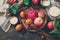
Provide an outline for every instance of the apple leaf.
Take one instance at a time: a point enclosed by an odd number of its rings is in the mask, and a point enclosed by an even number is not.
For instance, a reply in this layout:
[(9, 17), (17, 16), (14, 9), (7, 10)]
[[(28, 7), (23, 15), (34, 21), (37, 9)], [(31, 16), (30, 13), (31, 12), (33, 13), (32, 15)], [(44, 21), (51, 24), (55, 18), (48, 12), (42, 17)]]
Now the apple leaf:
[(59, 31), (60, 27), (60, 19), (56, 19), (55, 21), (54, 19), (54, 29), (50, 32), (48, 33), (53, 34), (57, 35), (56, 34), (60, 37), (60, 29)]

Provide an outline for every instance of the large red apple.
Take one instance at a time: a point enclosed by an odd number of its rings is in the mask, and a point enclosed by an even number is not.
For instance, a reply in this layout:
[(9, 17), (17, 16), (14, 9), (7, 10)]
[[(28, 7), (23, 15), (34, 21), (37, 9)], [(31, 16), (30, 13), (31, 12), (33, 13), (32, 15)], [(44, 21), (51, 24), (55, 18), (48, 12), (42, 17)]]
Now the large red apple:
[(30, 10), (28, 13), (28, 18), (33, 19), (37, 18), (36, 17), (36, 11), (34, 10)]
[(38, 5), (39, 4), (39, 0), (33, 0), (31, 1), (35, 4), (33, 5)]
[(48, 23), (47, 28), (50, 30), (52, 30), (54, 26), (52, 21), (51, 21), (49, 22)]
[(34, 24), (38, 27), (41, 27), (43, 23), (43, 19), (39, 17), (38, 17), (34, 20)]
[(45, 13), (45, 11), (46, 10), (42, 9), (38, 12), (38, 17), (44, 17)]

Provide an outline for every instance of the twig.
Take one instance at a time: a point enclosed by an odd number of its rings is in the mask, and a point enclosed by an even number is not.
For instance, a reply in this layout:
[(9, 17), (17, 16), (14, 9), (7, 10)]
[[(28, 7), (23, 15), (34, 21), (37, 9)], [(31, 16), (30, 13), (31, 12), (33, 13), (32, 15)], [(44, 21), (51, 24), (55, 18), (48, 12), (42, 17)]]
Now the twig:
[(29, 26), (24, 23), (26, 21), (24, 19), (20, 20), (22, 21), (22, 23), (27, 30), (27, 31), (39, 33), (44, 36), (47, 37), (52, 40), (56, 40), (54, 39), (49, 35), (43, 31), (41, 30), (28, 30), (28, 28)]

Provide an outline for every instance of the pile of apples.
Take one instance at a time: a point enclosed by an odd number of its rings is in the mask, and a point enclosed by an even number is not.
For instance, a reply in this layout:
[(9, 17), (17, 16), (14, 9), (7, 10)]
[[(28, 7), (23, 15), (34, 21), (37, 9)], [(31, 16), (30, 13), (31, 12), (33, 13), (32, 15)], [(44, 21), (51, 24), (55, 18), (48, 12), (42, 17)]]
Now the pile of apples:
[[(44, 22), (44, 19), (43, 19), (45, 16), (45, 10), (43, 9), (39, 9), (41, 10), (29, 10), (27, 14), (23, 11), (20, 12), (20, 16), (22, 20), (23, 19), (28, 18), (25, 20), (25, 24), (29, 25), (33, 23), (37, 28), (38, 26), (38, 28), (42, 26)], [(49, 23), (48, 21), (47, 28), (51, 30), (52, 28), (53, 30), (53, 25), (54, 25), (52, 21), (50, 21)], [(22, 24), (18, 24), (17, 26), (16, 24), (16, 30), (21, 30), (22, 28)], [(38, 5), (40, 0), (32, 0), (32, 2), (34, 5)], [(18, 0), (9, 0), (10, 3), (14, 3)], [(27, 16), (27, 17), (26, 18), (26, 16)]]
[[(28, 18), (26, 19), (25, 24), (29, 25), (33, 23), (35, 25), (37, 26), (35, 27), (41, 27), (43, 24), (44, 20), (43, 19), (45, 15), (45, 10), (43, 9), (39, 10), (29, 10), (27, 14), (26, 13), (23, 11), (20, 12), (20, 17), (23, 19)], [(25, 16), (27, 15), (27, 17)]]
[[(25, 22), (26, 25), (30, 25), (33, 24), (38, 28), (42, 27), (43, 23), (44, 23), (45, 11), (44, 9), (39, 9), (41, 10), (29, 10), (27, 14), (26, 15), (25, 11), (21, 11), (20, 14), (20, 18), (22, 19), (26, 19)], [(54, 25), (53, 21), (49, 21), (51, 22), (48, 22), (47, 27), (49, 30), (52, 30), (54, 26)], [(16, 30), (19, 31), (22, 29), (22, 24), (18, 24), (16, 27)]]
[[(26, 19), (25, 22), (26, 25), (30, 25), (33, 24), (38, 28), (42, 27), (43, 23), (44, 23), (45, 11), (44, 9), (39, 9), (41, 10), (29, 10), (27, 14), (26, 15), (25, 11), (21, 11), (20, 14), (20, 18), (22, 19)], [(50, 31), (51, 30), (54, 28), (54, 23), (55, 22), (52, 21), (48, 22), (47, 27)], [(16, 30), (19, 31), (21, 30), (23, 25), (22, 24), (18, 24), (16, 27)]]

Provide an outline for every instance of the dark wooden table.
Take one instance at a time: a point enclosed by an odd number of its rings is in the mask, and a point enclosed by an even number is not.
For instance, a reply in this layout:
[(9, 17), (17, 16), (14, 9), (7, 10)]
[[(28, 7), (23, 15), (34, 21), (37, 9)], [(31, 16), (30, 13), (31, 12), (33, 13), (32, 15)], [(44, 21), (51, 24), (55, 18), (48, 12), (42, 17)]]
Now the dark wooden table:
[(6, 33), (1, 30), (3, 29), (0, 29), (0, 40), (40, 40), (40, 34), (35, 33), (31, 33), (23, 30), (23, 32), (20, 32), (16, 31), (14, 27), (11, 27), (9, 31)]
[[(0, 40), (40, 40), (40, 34), (35, 33), (31, 33), (23, 30), (23, 32), (17, 32), (13, 26), (11, 26), (10, 30), (6, 33), (2, 31), (1, 27), (0, 30)], [(60, 40), (60, 39), (57, 38), (57, 40)], [(58, 0), (56, 1), (60, 1), (60, 0)], [(45, 39), (44, 38), (44, 40), (45, 40)]]

